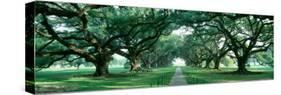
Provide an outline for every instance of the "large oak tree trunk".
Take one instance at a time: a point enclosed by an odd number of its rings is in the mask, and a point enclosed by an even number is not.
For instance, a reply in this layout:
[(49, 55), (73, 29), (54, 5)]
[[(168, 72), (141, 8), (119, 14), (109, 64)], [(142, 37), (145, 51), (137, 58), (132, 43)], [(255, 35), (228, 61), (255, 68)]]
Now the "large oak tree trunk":
[(220, 65), (220, 58), (215, 58), (214, 61), (214, 69), (219, 69)]
[(246, 73), (249, 71), (246, 69), (246, 65), (248, 58), (247, 56), (242, 56), (244, 57), (237, 57), (238, 64), (238, 68), (236, 72), (242, 74)]
[(107, 66), (105, 62), (105, 64), (101, 63), (97, 64), (96, 65), (96, 71), (94, 75), (95, 76), (104, 76), (108, 74), (109, 73), (108, 70), (108, 66)]
[(130, 60), (132, 61), (130, 71), (136, 71), (141, 68), (140, 61), (138, 57), (134, 57)]
[(99, 55), (98, 57), (97, 55), (97, 59), (95, 64), (96, 68), (96, 72), (95, 72), (94, 76), (104, 76), (108, 74), (109, 74), (108, 67), (108, 66), (107, 62), (110, 61), (110, 56), (103, 55)]

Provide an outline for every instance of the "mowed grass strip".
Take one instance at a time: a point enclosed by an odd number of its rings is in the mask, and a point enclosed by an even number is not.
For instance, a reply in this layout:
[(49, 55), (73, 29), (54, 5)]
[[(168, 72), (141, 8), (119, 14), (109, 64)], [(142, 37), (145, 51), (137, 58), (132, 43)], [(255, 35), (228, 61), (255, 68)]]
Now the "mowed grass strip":
[(36, 87), (37, 93), (56, 92), (66, 92), (77, 91), (98, 90), (120, 89), (137, 88), (151, 87), (160, 86), (167, 86), (169, 83), (175, 71), (175, 67), (164, 67), (166, 68), (161, 68), (153, 69), (152, 72), (140, 72), (138, 73), (134, 72), (130, 72), (129, 73), (127, 69), (119, 68), (110, 68), (109, 72), (111, 74), (103, 77), (93, 77), (94, 70), (92, 69), (67, 70), (59, 70), (54, 71), (50, 70), (42, 71), (36, 73)]
[(220, 70), (208, 69), (194, 67), (184, 66), (186, 67), (182, 67), (183, 73), (188, 84), (199, 84), (212, 83), (216, 83), (235, 82), (243, 81), (260, 80), (266, 80), (273, 79), (273, 69), (271, 68), (249, 68), (247, 69), (253, 73), (245, 74), (238, 74), (232, 73), (237, 69), (235, 68), (221, 68)]

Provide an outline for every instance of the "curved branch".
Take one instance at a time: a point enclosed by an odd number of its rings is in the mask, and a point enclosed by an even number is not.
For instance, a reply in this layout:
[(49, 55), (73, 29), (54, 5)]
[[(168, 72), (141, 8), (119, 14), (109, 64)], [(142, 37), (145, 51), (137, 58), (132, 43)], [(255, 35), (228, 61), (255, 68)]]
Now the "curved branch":
[(53, 60), (46, 66), (40, 67), (38, 68), (48, 68), (52, 65), (57, 61), (64, 59), (66, 56), (67, 58), (67, 55), (63, 55), (63, 56)]
[(54, 41), (54, 39), (53, 39), (47, 43), (40, 48), (39, 48), (37, 52), (40, 52), (44, 49)]
[(41, 3), (36, 3), (36, 9), (35, 11), (36, 15), (40, 13), (48, 15), (49, 15), (64, 16), (70, 18), (75, 17), (73, 16), (78, 16), (79, 14), (75, 12), (71, 11), (64, 10), (62, 9), (52, 8), (48, 6), (43, 2)]
[(69, 43), (65, 41), (61, 38), (60, 38), (49, 24), (48, 21), (47, 17), (44, 15), (43, 14), (43, 19), (44, 19), (42, 23), (42, 25), (44, 25), (46, 29), (47, 29), (49, 34), (51, 34), (54, 39), (55, 39), (63, 45), (70, 49), (72, 51), (80, 55), (81, 56), (82, 56), (88, 60), (95, 61), (95, 57), (91, 55), (79, 48), (74, 45)]

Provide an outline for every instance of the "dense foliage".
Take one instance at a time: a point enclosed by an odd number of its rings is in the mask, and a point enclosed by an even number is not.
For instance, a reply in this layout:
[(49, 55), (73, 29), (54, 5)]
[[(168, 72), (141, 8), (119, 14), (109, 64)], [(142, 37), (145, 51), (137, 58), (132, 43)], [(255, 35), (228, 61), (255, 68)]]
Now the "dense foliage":
[[(260, 64), (273, 66), (273, 16), (250, 15), (223, 13), (215, 13), (171, 10), (169, 9), (158, 9), (131, 7), (94, 5), (66, 3), (37, 2), (35, 12), (35, 21), (32, 23), (35, 28), (35, 42), (36, 62), (35, 67), (28, 67), (35, 71), (50, 67), (56, 64), (76, 66), (78, 68), (82, 64), (89, 66), (95, 66), (95, 76), (102, 76), (108, 74), (108, 65), (114, 61), (118, 62), (113, 58), (114, 53), (124, 57), (129, 61), (125, 65), (130, 67), (130, 71), (137, 71), (146, 68), (150, 69), (165, 66), (170, 66), (174, 58), (183, 58), (187, 65), (210, 68), (212, 63), (214, 63), (213, 69), (219, 69), (221, 63), (237, 63), (237, 72), (242, 74), (247, 72), (246, 65), (249, 58), (255, 58)], [(173, 34), (177, 30), (183, 31), (179, 34)]]

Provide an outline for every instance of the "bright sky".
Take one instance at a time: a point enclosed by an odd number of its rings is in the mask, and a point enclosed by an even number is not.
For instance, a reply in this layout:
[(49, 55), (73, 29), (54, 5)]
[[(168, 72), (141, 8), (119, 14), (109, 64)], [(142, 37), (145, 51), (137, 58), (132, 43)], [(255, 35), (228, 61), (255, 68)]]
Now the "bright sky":
[(192, 34), (193, 29), (190, 27), (183, 26), (178, 29), (173, 31), (172, 34), (180, 36), (183, 36)]
[(125, 60), (126, 58), (118, 54), (113, 54), (113, 57), (117, 59), (118, 60)]
[(184, 59), (180, 58), (175, 58), (173, 61), (173, 66), (185, 66), (186, 65)]

